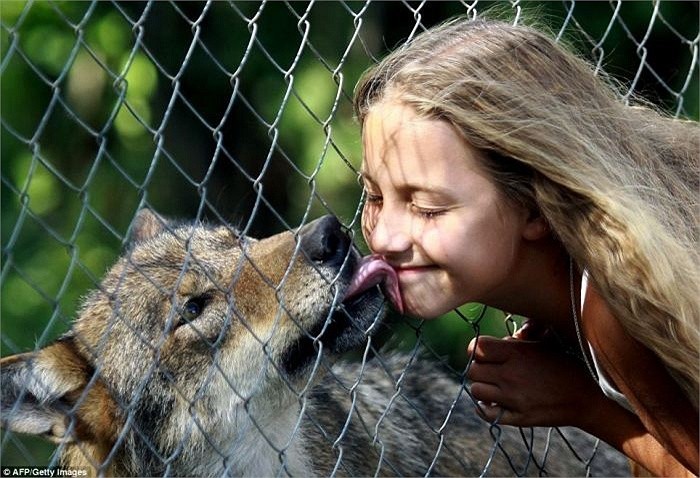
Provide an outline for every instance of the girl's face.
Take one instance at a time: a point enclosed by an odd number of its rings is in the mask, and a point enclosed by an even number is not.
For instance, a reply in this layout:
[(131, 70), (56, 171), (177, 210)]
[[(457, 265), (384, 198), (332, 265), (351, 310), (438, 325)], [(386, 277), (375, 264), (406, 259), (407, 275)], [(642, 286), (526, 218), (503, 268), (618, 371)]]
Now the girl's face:
[(467, 302), (479, 302), (495, 305), (506, 301), (514, 279), (522, 265), (521, 244), (532, 231), (527, 211), (508, 202), (480, 166), (480, 152), (466, 143), (448, 122), (418, 117), (412, 108), (397, 102), (383, 102), (374, 106), (365, 120), (363, 131), (364, 158), (361, 170), (366, 196), (362, 219), (363, 234), (373, 252), (382, 255), (397, 271), (406, 313), (417, 317), (433, 318)]

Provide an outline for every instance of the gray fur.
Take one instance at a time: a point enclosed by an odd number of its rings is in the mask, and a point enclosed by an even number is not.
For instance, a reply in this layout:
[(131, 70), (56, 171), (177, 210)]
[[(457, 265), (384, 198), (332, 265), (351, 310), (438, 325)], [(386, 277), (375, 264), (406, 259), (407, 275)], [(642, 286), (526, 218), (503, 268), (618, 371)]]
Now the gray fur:
[[(576, 429), (518, 429), (506, 426), (492, 427), (477, 417), (474, 404), (453, 372), (432, 360), (401, 355), (390, 355), (384, 359), (378, 358), (364, 365), (357, 363), (339, 363), (309, 397), (308, 418), (304, 430), (310, 443), (325, 443), (327, 446), (315, 446), (318, 467), (324, 476), (339, 463), (338, 474), (349, 476), (397, 475), (406, 476), (424, 475), (429, 471), (432, 476), (536, 476), (541, 473), (553, 476), (629, 476), (629, 468), (624, 457), (603, 442), (595, 451), (596, 439)], [(349, 425), (344, 425), (351, 409), (353, 413)], [(354, 390), (349, 391), (361, 375), (360, 383)], [(589, 470), (586, 462), (592, 457)], [(342, 459), (337, 459), (342, 448)]]

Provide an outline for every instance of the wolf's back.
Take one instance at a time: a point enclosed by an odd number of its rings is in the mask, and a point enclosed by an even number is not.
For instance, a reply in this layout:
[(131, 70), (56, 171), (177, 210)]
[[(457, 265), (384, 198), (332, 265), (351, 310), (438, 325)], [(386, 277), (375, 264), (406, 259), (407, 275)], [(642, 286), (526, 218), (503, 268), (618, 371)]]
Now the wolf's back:
[(481, 476), (540, 476), (587, 476), (587, 463), (593, 476), (630, 476), (627, 461), (622, 455), (602, 442), (597, 446), (594, 438), (576, 429), (521, 429), (504, 426), (491, 427), (475, 415), (473, 403), (455, 373), (433, 361), (401, 355), (394, 355), (365, 363), (339, 363), (308, 398), (304, 425), (305, 447), (316, 475), (327, 476), (332, 473), (343, 476)]

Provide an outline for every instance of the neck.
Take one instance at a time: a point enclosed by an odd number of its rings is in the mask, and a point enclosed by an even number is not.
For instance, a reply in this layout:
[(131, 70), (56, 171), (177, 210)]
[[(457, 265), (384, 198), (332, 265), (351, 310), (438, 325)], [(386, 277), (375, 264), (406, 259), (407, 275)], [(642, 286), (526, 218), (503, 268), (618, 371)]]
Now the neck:
[[(543, 326), (551, 328), (564, 340), (571, 344), (577, 343), (573, 320), (572, 309), (569, 253), (557, 242), (550, 238), (531, 243), (527, 254), (524, 254), (501, 302), (487, 304), (511, 313), (525, 317)], [(580, 311), (580, 297), (581, 275), (574, 262), (573, 279), (573, 290), (575, 306)]]

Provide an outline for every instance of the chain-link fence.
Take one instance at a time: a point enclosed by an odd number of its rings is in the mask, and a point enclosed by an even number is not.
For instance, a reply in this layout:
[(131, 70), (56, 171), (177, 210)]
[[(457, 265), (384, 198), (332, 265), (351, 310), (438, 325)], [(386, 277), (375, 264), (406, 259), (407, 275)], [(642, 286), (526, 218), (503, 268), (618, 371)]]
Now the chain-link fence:
[[(43, 348), (70, 328), (83, 295), (99, 286), (101, 277), (127, 247), (136, 212), (145, 205), (167, 216), (230, 223), (255, 238), (303, 226), (322, 214), (332, 213), (351, 229), (358, 223), (361, 195), (357, 180), (360, 152), (359, 130), (353, 119), (350, 100), (354, 84), (366, 67), (423, 29), (460, 13), (476, 17), (488, 10), (515, 23), (530, 17), (624, 83), (630, 92), (644, 96), (678, 116), (698, 119), (698, 2), (466, 2), (30, 2), (0, 2), (2, 54), (0, 66), (2, 145), (2, 356)], [(332, 369), (320, 385), (295, 388), (293, 414), (271, 407), (262, 411), (229, 375), (230, 394), (243, 400), (236, 412), (250, 416), (231, 444), (210, 432), (199, 392), (180, 390), (173, 403), (147, 403), (146, 383), (119, 405), (125, 420), (103, 456), (114, 460), (113, 448), (137, 447), (140, 459), (153, 461), (142, 469), (172, 474), (191, 448), (207, 449), (207, 459), (222, 463), (218, 473), (236, 474), (260, 470), (277, 476), (315, 470), (322, 474), (401, 474), (451, 473), (456, 474), (610, 474), (615, 465), (595, 442), (567, 430), (511, 430), (478, 422), (465, 385), (466, 344), (476, 334), (506, 335), (512, 321), (500, 312), (469, 304), (438, 321), (419, 322), (392, 315), (385, 326), (342, 365)], [(56, 465), (55, 448), (33, 437), (2, 431), (2, 465)], [(172, 409), (188, 396), (182, 441), (170, 439), (166, 448), (138, 423), (143, 414), (161, 417), (155, 410)], [(330, 364), (315, 343), (316, 363), (310, 374), (319, 378)], [(266, 350), (272, 342), (255, 337), (251, 344)], [(242, 464), (271, 461), (270, 467), (247, 468)], [(188, 469), (207, 473), (206, 463)], [(100, 380), (99, 365), (88, 385)], [(201, 375), (212, 374), (217, 365), (200, 370)]]

